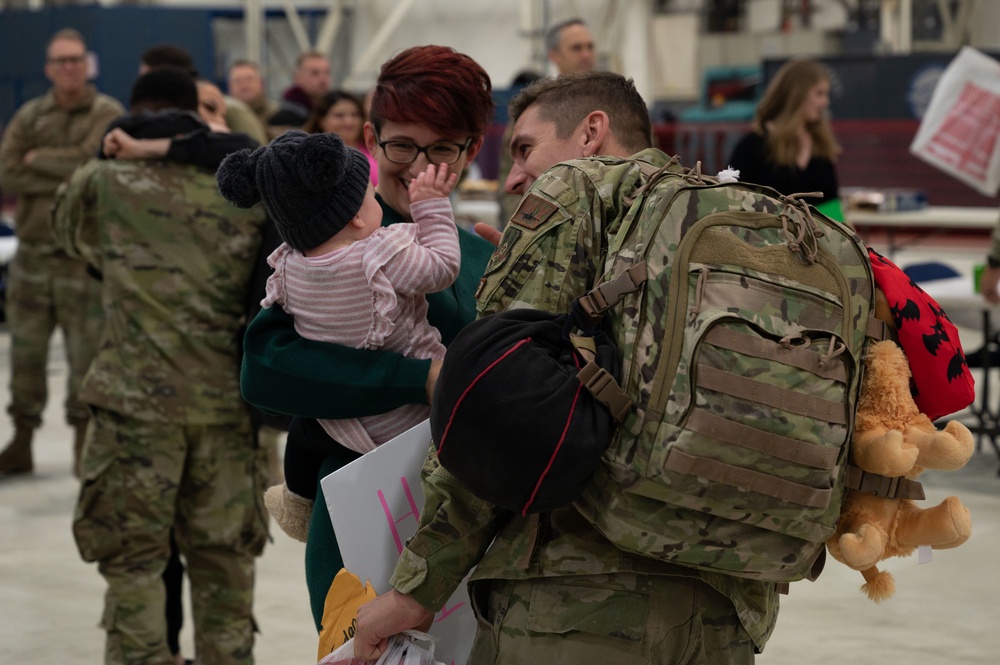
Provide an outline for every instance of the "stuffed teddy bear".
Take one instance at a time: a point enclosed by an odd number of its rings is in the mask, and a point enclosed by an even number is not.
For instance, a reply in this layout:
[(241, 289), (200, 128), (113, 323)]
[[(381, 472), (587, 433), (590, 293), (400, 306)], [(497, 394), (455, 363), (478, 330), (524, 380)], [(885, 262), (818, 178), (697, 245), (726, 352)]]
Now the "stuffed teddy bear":
[[(956, 421), (949, 422), (943, 431), (937, 429), (926, 415), (919, 410), (910, 392), (910, 367), (902, 349), (892, 341), (879, 341), (869, 348), (852, 443), (853, 464), (865, 472), (887, 477), (884, 483), (919, 488), (919, 484), (910, 482), (925, 469), (955, 470), (964, 466), (973, 452), (973, 437), (968, 428)], [(847, 489), (836, 533), (826, 543), (834, 559), (862, 573), (866, 582), (861, 588), (872, 601), (880, 602), (892, 596), (896, 585), (891, 574), (876, 567), (877, 562), (892, 556), (908, 556), (919, 546), (926, 545), (938, 549), (958, 547), (971, 536), (970, 513), (957, 497), (951, 496), (938, 505), (927, 509), (920, 508), (909, 498), (884, 498), (866, 491)], [(915, 496), (923, 499), (922, 489)]]

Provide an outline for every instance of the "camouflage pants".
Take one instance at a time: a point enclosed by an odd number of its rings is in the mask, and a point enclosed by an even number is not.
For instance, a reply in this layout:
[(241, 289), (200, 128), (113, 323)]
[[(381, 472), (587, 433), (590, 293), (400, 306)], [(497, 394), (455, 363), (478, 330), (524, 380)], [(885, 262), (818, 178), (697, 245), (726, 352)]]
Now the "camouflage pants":
[(84, 561), (96, 561), (108, 585), (101, 625), (106, 631), (105, 663), (114, 664), (168, 665), (174, 663), (166, 642), (165, 595), (162, 574), (170, 555), (170, 530), (172, 525), (189, 574), (197, 662), (207, 665), (252, 664), (254, 559), (263, 550), (267, 526), (261, 495), (266, 486), (266, 458), (264, 452), (254, 447), (250, 422), (220, 426), (178, 426), (140, 421), (97, 408), (89, 424), (82, 462), (82, 485), (73, 522), (74, 537)]
[(15, 420), (37, 428), (47, 399), (47, 374), (49, 343), (56, 326), (60, 327), (64, 336), (68, 370), (65, 410), (67, 422), (73, 424), (86, 421), (89, 415), (87, 406), (77, 399), (80, 384), (97, 350), (101, 333), (102, 319), (99, 282), (86, 273), (86, 263), (70, 258), (62, 252), (42, 253), (19, 249), (10, 265), (6, 309), (11, 341), (11, 373), (10, 388), (12, 400), (8, 410)]
[(620, 574), (517, 580), (481, 580), (472, 583), (470, 594), (479, 626), (468, 664), (473, 665), (510, 665), (528, 663), (625, 665), (644, 663), (667, 665), (742, 665), (754, 663), (754, 644), (739, 622), (732, 602), (705, 583), (695, 578)]

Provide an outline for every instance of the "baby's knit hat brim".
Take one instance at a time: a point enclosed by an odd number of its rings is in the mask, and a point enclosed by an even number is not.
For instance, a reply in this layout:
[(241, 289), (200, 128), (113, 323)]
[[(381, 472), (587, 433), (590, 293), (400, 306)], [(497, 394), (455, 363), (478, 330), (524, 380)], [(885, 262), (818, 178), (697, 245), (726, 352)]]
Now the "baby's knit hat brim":
[(242, 151), (229, 156), (222, 164), (217, 174), (220, 190), (227, 199), (244, 208), (261, 201), (284, 242), (301, 252), (319, 246), (344, 228), (358, 213), (364, 201), (370, 181), (370, 168), (368, 160), (361, 152), (345, 145), (336, 133), (309, 134), (293, 130), (278, 137), (270, 144), (253, 151)]

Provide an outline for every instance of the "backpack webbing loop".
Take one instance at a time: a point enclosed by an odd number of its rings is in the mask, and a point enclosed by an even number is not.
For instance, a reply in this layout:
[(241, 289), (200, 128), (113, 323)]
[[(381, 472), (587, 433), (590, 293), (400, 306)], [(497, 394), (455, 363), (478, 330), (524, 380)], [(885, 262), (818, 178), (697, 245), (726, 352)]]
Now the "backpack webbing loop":
[(811, 487), (754, 470), (739, 467), (709, 458), (699, 457), (674, 449), (664, 464), (664, 468), (678, 473), (705, 478), (712, 481), (741, 488), (778, 499), (785, 502), (808, 507), (819, 508), (829, 505), (832, 490)]
[(757, 429), (713, 414), (703, 408), (694, 408), (686, 423), (686, 427), (710, 439), (716, 440), (749, 449), (788, 461), (796, 462), (813, 468), (830, 470), (835, 468), (840, 450), (835, 447), (826, 447)]
[(804, 370), (821, 377), (847, 384), (849, 378), (845, 365), (831, 365), (821, 366), (819, 357), (814, 353), (807, 351), (804, 345), (800, 346), (775, 342), (765, 338), (741, 333), (720, 326), (712, 329), (705, 337), (705, 341), (714, 346), (742, 353), (757, 358), (772, 360)]
[(751, 402), (765, 405), (829, 423), (844, 425), (849, 424), (849, 415), (843, 403), (802, 393), (797, 390), (785, 388), (741, 376), (702, 364), (698, 364), (696, 370), (696, 386)]
[(875, 341), (891, 340), (896, 341), (897, 336), (894, 329), (887, 323), (879, 319), (873, 317), (869, 319), (866, 329), (866, 336)]
[(846, 487), (852, 489), (884, 498), (893, 499), (909, 499), (920, 500), (925, 498), (924, 490), (920, 482), (902, 477), (890, 477), (864, 471), (858, 467), (852, 465), (847, 467), (846, 480)]

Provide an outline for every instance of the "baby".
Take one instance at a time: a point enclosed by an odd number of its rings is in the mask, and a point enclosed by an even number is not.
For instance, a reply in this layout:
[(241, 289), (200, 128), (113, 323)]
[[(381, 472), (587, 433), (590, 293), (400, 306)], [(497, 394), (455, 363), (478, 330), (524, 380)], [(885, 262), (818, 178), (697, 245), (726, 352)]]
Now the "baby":
[[(381, 227), (382, 213), (369, 178), (369, 161), (360, 151), (347, 147), (336, 133), (310, 134), (291, 130), (256, 151), (245, 150), (229, 156), (216, 173), (222, 194), (239, 207), (249, 207), (261, 200), (284, 242), (267, 260), (275, 271), (269, 279), (262, 307), (278, 304), (293, 317), (297, 332), (305, 338), (366, 349), (384, 349), (420, 359), (443, 359), (445, 350), (438, 331), (427, 322), (426, 294), (444, 290), (456, 279), (460, 265), (460, 248), (449, 196), (458, 178), (446, 165), (430, 165), (408, 184), (413, 223)], [(269, 488), (264, 503), (284, 532), (305, 542), (315, 491), (315, 478), (326, 451), (304, 449), (306, 444), (289, 439), (284, 454), (286, 484)], [(429, 417), (428, 405), (407, 405), (384, 414), (362, 418), (318, 421), (335, 442), (359, 452), (366, 453)]]

